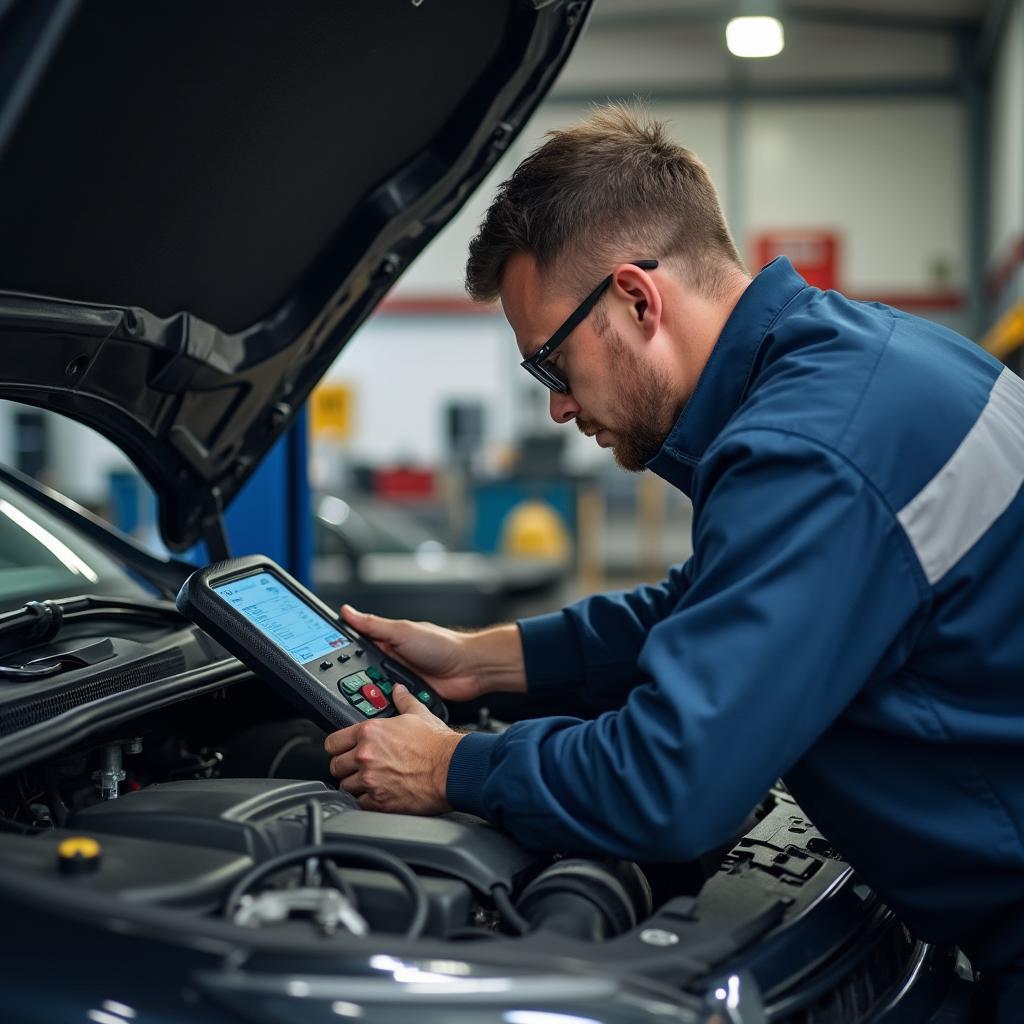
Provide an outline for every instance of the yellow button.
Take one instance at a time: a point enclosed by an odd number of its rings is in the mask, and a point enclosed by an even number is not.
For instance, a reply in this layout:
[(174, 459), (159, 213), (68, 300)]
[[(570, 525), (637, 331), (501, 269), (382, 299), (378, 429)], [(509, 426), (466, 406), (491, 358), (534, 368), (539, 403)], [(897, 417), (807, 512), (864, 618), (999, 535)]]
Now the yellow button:
[(101, 846), (94, 838), (82, 836), (65, 838), (58, 846), (58, 856), (62, 859), (82, 858), (87, 859), (97, 858), (101, 852)]

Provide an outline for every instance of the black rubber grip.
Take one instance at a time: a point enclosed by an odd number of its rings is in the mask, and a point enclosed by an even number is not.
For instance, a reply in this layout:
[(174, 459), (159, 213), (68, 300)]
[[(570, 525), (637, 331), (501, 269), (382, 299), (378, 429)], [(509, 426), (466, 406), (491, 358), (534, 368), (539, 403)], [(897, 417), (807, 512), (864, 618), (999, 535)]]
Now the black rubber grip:
[[(176, 604), (179, 611), (194, 622), (322, 729), (329, 731), (368, 720), (343, 695), (316, 678), (213, 590), (214, 586), (262, 571), (270, 573), (327, 622), (356, 639), (363, 650), (365, 663), (383, 666), (389, 659), (368, 639), (358, 634), (325, 604), (271, 560), (263, 556), (254, 555), (214, 563), (193, 573), (186, 581), (177, 595)], [(447, 710), (442, 702), (425, 683), (407, 669), (398, 666), (397, 679), (431, 694), (430, 710), (444, 721), (448, 719)], [(395, 714), (392, 706), (382, 716)], [(339, 668), (339, 677), (347, 673)]]

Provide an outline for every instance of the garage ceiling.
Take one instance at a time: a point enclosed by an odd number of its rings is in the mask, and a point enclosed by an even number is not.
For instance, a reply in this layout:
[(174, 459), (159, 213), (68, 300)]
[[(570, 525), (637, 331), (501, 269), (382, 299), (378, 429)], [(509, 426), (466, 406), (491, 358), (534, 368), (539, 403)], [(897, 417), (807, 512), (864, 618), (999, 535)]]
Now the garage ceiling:
[[(826, 0), (816, 3), (782, 3), (783, 15), (788, 7), (792, 9), (813, 7), (819, 10), (863, 15), (866, 22), (873, 15), (881, 17), (907, 17), (933, 19), (941, 21), (952, 20), (980, 21), (985, 15), (990, 0)], [(738, 6), (735, 0), (598, 0), (593, 19), (599, 23), (605, 16), (661, 14), (678, 14), (683, 17), (712, 13), (717, 10), (725, 17)]]
[(724, 45), (724, 22), (738, 10), (741, 0), (597, 0), (585, 35), (555, 89), (553, 98), (582, 103), (635, 95), (664, 100), (725, 99), (739, 95), (760, 98), (853, 97), (911, 95), (955, 96), (960, 91), (968, 64), (985, 65), (1006, 0), (783, 0), (778, 4), (786, 35), (786, 47), (780, 56), (757, 62), (731, 57)]

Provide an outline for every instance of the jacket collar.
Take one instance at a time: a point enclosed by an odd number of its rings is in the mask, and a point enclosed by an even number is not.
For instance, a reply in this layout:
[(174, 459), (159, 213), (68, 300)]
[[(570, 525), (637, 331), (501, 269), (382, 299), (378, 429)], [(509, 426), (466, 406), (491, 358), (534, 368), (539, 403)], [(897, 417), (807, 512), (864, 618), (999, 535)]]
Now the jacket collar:
[(745, 289), (727, 321), (699, 378), (693, 393), (658, 453), (647, 465), (648, 469), (688, 494), (694, 468), (708, 447), (742, 403), (752, 377), (756, 357), (767, 332), (783, 309), (806, 284), (787, 258), (780, 256), (764, 267)]

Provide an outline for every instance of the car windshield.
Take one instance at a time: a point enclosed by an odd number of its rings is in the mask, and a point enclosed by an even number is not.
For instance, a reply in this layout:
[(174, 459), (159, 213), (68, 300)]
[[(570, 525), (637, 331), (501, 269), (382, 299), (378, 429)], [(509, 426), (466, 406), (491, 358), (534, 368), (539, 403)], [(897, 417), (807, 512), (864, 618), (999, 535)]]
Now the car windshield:
[(90, 593), (103, 593), (139, 598), (153, 596), (121, 569), (119, 565), (97, 547), (58, 519), (0, 481), (0, 611), (10, 610), (33, 600), (44, 600)]

